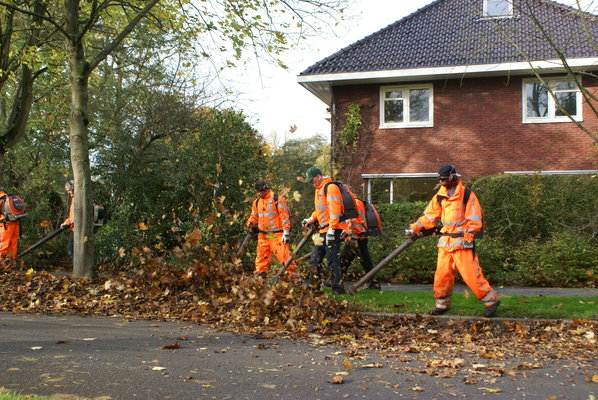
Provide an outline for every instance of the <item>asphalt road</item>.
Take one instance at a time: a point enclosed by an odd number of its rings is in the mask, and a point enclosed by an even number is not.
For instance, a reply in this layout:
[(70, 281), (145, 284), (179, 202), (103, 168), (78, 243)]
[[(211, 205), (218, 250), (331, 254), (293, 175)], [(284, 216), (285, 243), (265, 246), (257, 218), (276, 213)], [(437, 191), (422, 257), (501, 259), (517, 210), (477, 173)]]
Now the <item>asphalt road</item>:
[[(598, 397), (598, 384), (587, 381), (588, 374), (598, 373), (598, 362), (591, 365), (557, 359), (542, 368), (518, 372), (516, 376), (489, 377), (479, 376), (475, 385), (463, 373), (451, 378), (441, 378), (420, 373), (425, 367), (415, 354), (407, 354), (400, 359), (385, 359), (376, 351), (350, 356), (344, 348), (318, 344), (320, 337), (296, 341), (239, 335), (204, 326), (167, 322), (133, 321), (107, 317), (55, 316), (0, 313), (0, 387), (21, 393), (46, 395), (67, 394), (100, 399), (343, 399), (392, 399), (396, 398), (419, 399), (485, 398), (500, 399), (564, 399), (587, 400)], [(342, 377), (343, 384), (329, 383), (336, 375)], [(181, 346), (176, 349), (161, 348), (176, 343)], [(344, 359), (350, 360), (352, 368), (347, 370)], [(480, 362), (466, 359), (466, 363)]]

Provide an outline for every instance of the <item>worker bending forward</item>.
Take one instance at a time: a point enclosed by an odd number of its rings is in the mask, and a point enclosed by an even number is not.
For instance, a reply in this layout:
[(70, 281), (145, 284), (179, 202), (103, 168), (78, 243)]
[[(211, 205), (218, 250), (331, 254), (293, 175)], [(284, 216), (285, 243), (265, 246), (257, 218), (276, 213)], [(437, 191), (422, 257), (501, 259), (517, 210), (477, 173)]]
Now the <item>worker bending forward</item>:
[[(255, 274), (267, 274), (274, 254), (282, 265), (290, 257), (290, 253), (288, 244), (290, 240), (290, 230), (291, 226), (290, 213), (285, 198), (274, 193), (266, 182), (260, 181), (256, 183), (255, 188), (258, 195), (258, 199), (252, 203), (252, 211), (246, 225), (251, 229), (257, 229), (258, 235), (257, 253), (255, 261)], [(287, 268), (290, 277), (297, 279), (299, 275), (296, 264), (293, 260)]]

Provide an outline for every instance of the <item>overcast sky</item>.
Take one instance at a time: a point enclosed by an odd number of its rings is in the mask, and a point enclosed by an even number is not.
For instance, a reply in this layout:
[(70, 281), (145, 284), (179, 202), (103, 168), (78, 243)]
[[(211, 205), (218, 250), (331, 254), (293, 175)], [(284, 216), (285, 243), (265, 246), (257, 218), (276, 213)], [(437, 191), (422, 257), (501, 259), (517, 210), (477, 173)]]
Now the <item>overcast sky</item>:
[[(284, 54), (282, 59), (290, 69), (286, 70), (264, 63), (260, 64), (261, 71), (250, 67), (236, 72), (233, 80), (241, 80), (232, 88), (240, 92), (233, 108), (242, 109), (249, 117), (249, 121), (267, 140), (279, 145), (291, 138), (305, 138), (320, 134), (329, 139), (330, 134), (330, 125), (325, 119), (327, 115), (325, 104), (297, 83), (297, 75), (311, 65), (343, 48), (431, 3), (434, 0), (355, 0), (350, 12), (355, 18), (344, 27), (338, 27), (336, 31), (337, 37), (329, 36), (325, 38), (312, 37), (306, 40), (300, 49)], [(297, 126), (296, 132), (290, 133), (288, 128), (293, 125)], [(559, 2), (571, 4), (575, 0), (562, 0)]]

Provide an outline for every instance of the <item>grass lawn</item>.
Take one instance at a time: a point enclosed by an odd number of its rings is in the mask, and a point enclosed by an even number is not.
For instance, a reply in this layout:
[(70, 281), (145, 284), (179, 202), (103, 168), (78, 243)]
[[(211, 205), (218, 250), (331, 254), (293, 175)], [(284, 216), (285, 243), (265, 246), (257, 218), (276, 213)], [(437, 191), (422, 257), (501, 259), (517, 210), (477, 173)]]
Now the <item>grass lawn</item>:
[[(574, 319), (579, 318), (594, 319), (598, 313), (598, 296), (581, 298), (577, 297), (542, 296), (500, 295), (501, 303), (495, 316), (500, 317), (531, 318), (560, 319)], [(417, 313), (424, 314), (434, 307), (433, 293), (429, 291), (382, 291), (366, 289), (358, 291), (355, 295), (334, 295), (327, 291), (331, 297), (340, 301), (347, 300), (350, 304), (352, 309), (362, 311), (400, 313)], [(453, 293), (452, 300), (452, 309), (444, 315), (483, 316), (484, 307), (470, 291), (462, 293)]]

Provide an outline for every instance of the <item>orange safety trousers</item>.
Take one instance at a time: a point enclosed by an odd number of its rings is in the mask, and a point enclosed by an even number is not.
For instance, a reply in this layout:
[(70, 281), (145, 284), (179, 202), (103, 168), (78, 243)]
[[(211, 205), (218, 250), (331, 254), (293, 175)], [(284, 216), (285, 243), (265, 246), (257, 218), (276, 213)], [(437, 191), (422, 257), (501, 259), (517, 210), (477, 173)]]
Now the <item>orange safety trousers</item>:
[[(282, 233), (268, 234), (258, 234), (257, 253), (255, 263), (255, 273), (267, 273), (274, 254), (282, 266), (283, 263), (290, 257), (289, 245), (281, 242)], [(292, 278), (298, 274), (298, 270), (295, 261), (292, 261), (286, 270)]]
[(454, 281), (457, 270), (465, 282), (479, 300), (483, 302), (486, 307), (492, 306), (497, 300), (497, 295), (483, 275), (482, 270), (479, 264), (477, 254), (474, 255), (472, 249), (461, 249), (453, 251), (448, 251), (442, 247), (438, 247), (438, 255), (437, 268), (434, 277), (434, 284), (433, 288), (436, 301), (436, 308), (445, 309), (450, 307), (450, 298), (454, 288)]
[(6, 222), (4, 223), (0, 223), (0, 257), (14, 259), (17, 255), (17, 249), (19, 236), (20, 226), (19, 222)]

